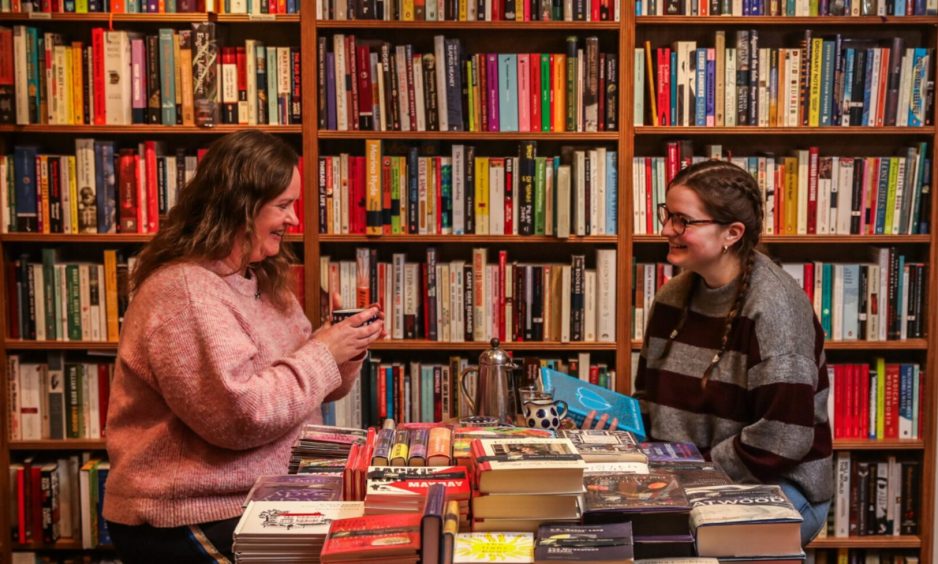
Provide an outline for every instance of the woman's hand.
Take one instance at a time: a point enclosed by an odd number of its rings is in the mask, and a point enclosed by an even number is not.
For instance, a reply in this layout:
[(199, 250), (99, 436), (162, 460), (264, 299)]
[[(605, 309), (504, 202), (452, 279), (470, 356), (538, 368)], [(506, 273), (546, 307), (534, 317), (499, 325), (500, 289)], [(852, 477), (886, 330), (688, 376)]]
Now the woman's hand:
[[(326, 346), (335, 359), (336, 363), (340, 365), (349, 361), (360, 360), (367, 351), (369, 345), (376, 340), (384, 335), (384, 316), (378, 307), (373, 306), (334, 325), (330, 324), (324, 325), (314, 333), (312, 339), (320, 342)], [(371, 324), (365, 323), (375, 317), (375, 319)]]
[(608, 413), (604, 414), (596, 420), (594, 425), (594, 419), (596, 415), (596, 411), (594, 410), (589, 412), (585, 418), (583, 423), (581, 426), (582, 429), (599, 429), (597, 430), (608, 429), (615, 430), (618, 425), (618, 417), (613, 417), (607, 428)]

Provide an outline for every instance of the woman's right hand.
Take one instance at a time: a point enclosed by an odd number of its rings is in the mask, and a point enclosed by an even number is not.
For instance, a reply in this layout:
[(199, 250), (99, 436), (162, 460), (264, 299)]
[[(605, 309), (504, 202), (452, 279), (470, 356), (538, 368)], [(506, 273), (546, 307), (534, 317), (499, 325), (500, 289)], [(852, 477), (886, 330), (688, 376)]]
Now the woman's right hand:
[(581, 427), (583, 429), (595, 429), (599, 430), (606, 429), (615, 430), (618, 425), (618, 418), (614, 416), (607, 426), (608, 414), (604, 414), (594, 421), (597, 411), (593, 410), (587, 414)]
[[(312, 339), (322, 343), (327, 347), (338, 365), (340, 365), (351, 360), (356, 360), (363, 356), (371, 343), (383, 335), (384, 327), (383, 317), (377, 307), (371, 307), (334, 325), (326, 324), (313, 334)], [(372, 318), (377, 319), (370, 324), (365, 323)]]

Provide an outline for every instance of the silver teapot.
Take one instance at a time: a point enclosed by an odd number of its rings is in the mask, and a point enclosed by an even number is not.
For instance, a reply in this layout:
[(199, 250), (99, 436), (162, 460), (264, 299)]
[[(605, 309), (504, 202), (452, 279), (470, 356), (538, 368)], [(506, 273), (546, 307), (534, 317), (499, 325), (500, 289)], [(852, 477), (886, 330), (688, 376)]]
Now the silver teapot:
[[(489, 417), (496, 418), (500, 424), (514, 425), (517, 412), (516, 381), (514, 375), (522, 369), (503, 349), (499, 348), (499, 339), (493, 338), (490, 342), (491, 348), (481, 353), (478, 365), (465, 368), (460, 375), (460, 386), (462, 394), (474, 416)], [(467, 387), (467, 377), (473, 372), (476, 376), (475, 394), (471, 393)]]

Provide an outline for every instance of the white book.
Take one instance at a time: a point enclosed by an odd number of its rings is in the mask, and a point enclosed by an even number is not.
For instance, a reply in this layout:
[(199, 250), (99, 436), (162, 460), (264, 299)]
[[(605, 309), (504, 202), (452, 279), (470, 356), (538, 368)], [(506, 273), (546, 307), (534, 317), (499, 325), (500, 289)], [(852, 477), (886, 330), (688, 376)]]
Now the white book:
[(86, 437), (92, 439), (100, 439), (101, 437), (99, 392), (98, 369), (97, 364), (90, 364), (85, 364), (85, 379), (87, 384), (88, 395), (86, 397), (88, 409), (89, 417), (88, 421), (89, 425), (86, 429)]
[(453, 342), (465, 342), (465, 320), (464, 309), (465, 305), (464, 292), (464, 279), (465, 261), (458, 260), (452, 262), (450, 266), (450, 286), (452, 290), (450, 313), (451, 314), (450, 321), (451, 326), (450, 339)]
[(735, 48), (726, 48), (725, 53), (725, 105), (724, 118), (726, 127), (732, 127), (736, 126), (737, 116), (736, 96), (737, 58), (737, 52)]
[(414, 56), (410, 62), (413, 74), (414, 94), (416, 113), (416, 131), (421, 132), (426, 130), (426, 109), (424, 99), (424, 88), (422, 66), (420, 56)]
[(505, 171), (503, 159), (490, 159), (489, 162), (489, 228), (488, 233), (494, 235), (505, 235)]
[(437, 286), (436, 297), (437, 301), (436, 314), (436, 321), (438, 329), (438, 337), (440, 341), (447, 342), (451, 342), (451, 331), (450, 327), (451, 313), (451, 292), (445, 291), (446, 287), (444, 285), (449, 279), (450, 264), (446, 263), (438, 263), (436, 266), (436, 276)]
[(339, 169), (336, 176), (340, 181), (339, 199), (340, 205), (340, 211), (338, 216), (341, 222), (341, 234), (348, 234), (350, 231), (350, 206), (349, 197), (350, 185), (349, 162), (349, 154), (345, 153), (341, 153), (339, 157)]
[(597, 249), (596, 254), (597, 297), (596, 304), (597, 309), (596, 340), (600, 342), (616, 342), (616, 287), (616, 249)]
[(635, 94), (633, 108), (633, 125), (638, 127), (645, 125), (644, 120), (644, 101), (646, 88), (644, 83), (645, 79), (645, 60), (644, 49), (637, 46), (634, 50), (634, 70), (633, 74)]
[(589, 164), (590, 206), (587, 219), (589, 227), (589, 233), (593, 235), (601, 233), (599, 221), (599, 209), (605, 206), (605, 202), (599, 200), (599, 186), (600, 182), (599, 171), (599, 159), (597, 150), (590, 150), (588, 153)]
[(557, 173), (556, 194), (557, 207), (556, 212), (556, 236), (559, 238), (569, 238), (570, 234), (570, 210), (571, 170), (569, 165), (561, 165), (558, 169)]
[[(250, 501), (233, 533), (236, 541), (279, 539), (300, 539), (325, 538), (333, 521), (342, 519), (364, 516), (364, 501), (321, 501), (317, 502), (295, 501), (286, 502), (278, 501)], [(302, 522), (304, 526), (294, 526), (298, 522)]]
[(35, 319), (35, 328), (36, 340), (42, 341), (47, 339), (45, 304), (46, 306), (45, 288), (43, 264), (39, 263), (28, 264), (33, 274), (33, 280), (32, 285), (35, 297), (34, 303)]
[[(246, 62), (247, 86), (247, 100), (239, 103), (239, 118), (241, 122), (250, 125), (257, 125), (257, 65), (256, 48), (257, 40), (251, 39), (245, 40)], [(255, 1), (255, 6), (259, 3)], [(244, 110), (244, 114), (240, 113)]]
[(473, 273), (473, 341), (486, 341), (487, 327), (485, 324), (486, 296), (486, 277), (485, 273), (488, 260), (488, 252), (487, 248), (474, 248), (472, 269)]
[(46, 365), (34, 363), (20, 363), (18, 377), (20, 438), (25, 441), (42, 439), (42, 414), (41, 410), (43, 390), (42, 386), (43, 374)]
[(132, 124), (131, 83), (131, 56), (130, 33), (122, 31), (104, 31), (104, 72), (109, 78), (105, 83), (105, 108), (106, 124), (111, 125), (128, 125)]
[(596, 310), (597, 304), (596, 271), (591, 269), (587, 269), (584, 274), (584, 342), (596, 342), (597, 311)]
[(843, 265), (835, 263), (832, 269), (832, 274), (831, 287), (832, 291), (831, 306), (832, 332), (832, 340), (837, 341), (843, 340), (843, 298), (844, 294), (843, 289)]
[[(344, 81), (346, 65), (345, 36), (342, 34), (337, 34), (333, 36), (333, 45), (335, 73), (336, 128), (340, 131), (346, 131), (350, 129), (348, 119), (348, 112), (346, 94), (346, 81)], [(268, 97), (277, 98), (274, 92), (268, 92)], [(276, 60), (268, 58), (269, 62)]]
[(574, 156), (574, 168), (573, 173), (575, 184), (574, 204), (575, 208), (574, 218), (575, 224), (575, 234), (578, 236), (585, 236), (586, 232), (587, 210), (585, 206), (586, 199), (585, 195), (586, 185), (586, 155), (585, 151), (575, 151)]
[(835, 461), (835, 483), (834, 508), (834, 537), (845, 537), (849, 536), (850, 505), (850, 473), (851, 463), (849, 451), (837, 451)]
[(807, 233), (807, 215), (808, 195), (809, 173), (809, 151), (805, 150), (797, 150), (798, 166), (798, 179), (797, 226), (797, 234), (802, 235)]
[[(438, 119), (439, 131), (449, 131), (447, 98), (446, 61), (444, 42), (444, 35), (436, 35), (434, 38), (434, 52), (436, 63), (435, 67), (437, 100)], [(428, 6), (434, 4), (435, 0), (430, 0)]]
[(27, 67), (27, 35), (26, 26), (14, 26), (13, 30), (14, 66), (15, 89), (14, 93), (16, 117), (16, 123), (21, 125), (30, 124), (29, 113), (29, 105)]

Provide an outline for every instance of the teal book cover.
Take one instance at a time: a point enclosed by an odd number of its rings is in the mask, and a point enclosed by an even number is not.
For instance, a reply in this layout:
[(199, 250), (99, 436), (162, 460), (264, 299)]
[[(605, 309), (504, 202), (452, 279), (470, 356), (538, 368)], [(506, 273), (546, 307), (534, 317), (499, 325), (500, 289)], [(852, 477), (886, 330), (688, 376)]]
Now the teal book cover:
[(500, 86), (499, 113), (500, 132), (518, 132), (518, 96), (517, 73), (517, 54), (498, 54), (498, 61), (499, 85)]
[(568, 404), (569, 416), (580, 426), (589, 412), (596, 411), (597, 419), (604, 414), (608, 414), (608, 419), (618, 418), (617, 429), (632, 432), (641, 441), (645, 440), (646, 435), (638, 401), (633, 398), (570, 376), (546, 367), (541, 369), (541, 379), (544, 390), (552, 393), (554, 400), (562, 400)]

